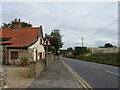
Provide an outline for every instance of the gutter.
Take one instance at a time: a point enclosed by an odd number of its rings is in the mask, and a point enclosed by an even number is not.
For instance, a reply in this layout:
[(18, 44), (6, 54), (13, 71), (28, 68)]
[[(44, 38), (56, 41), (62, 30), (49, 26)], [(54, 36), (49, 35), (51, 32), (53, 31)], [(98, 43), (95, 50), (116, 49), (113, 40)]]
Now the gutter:
[(37, 42), (39, 37), (38, 37), (31, 43), (26, 45), (25, 47), (29, 47), (36, 43)]

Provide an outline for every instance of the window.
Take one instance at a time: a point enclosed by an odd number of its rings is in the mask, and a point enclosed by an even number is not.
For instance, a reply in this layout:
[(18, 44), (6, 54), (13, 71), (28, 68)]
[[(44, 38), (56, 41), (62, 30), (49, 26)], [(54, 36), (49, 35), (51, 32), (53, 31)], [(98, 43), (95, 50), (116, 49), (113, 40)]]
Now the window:
[(42, 44), (42, 39), (40, 39), (40, 44)]
[(36, 49), (36, 60), (38, 60), (38, 53)]
[(18, 51), (11, 51), (11, 59), (18, 59)]
[(39, 56), (40, 54), (40, 59), (42, 59), (42, 52), (40, 52), (40, 53)]

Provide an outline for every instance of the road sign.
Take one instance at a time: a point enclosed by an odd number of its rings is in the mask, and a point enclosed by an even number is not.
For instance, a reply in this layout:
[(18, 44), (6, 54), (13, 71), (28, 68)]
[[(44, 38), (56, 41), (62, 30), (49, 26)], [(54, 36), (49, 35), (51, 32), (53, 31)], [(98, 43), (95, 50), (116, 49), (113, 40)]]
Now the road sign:
[(48, 46), (51, 46), (50, 42), (48, 38), (46, 38), (43, 44), (41, 45), (46, 46), (46, 60), (45, 58), (46, 62), (46, 71), (48, 68), (48, 52), (47, 54), (48, 50)]
[(43, 44), (45, 46), (51, 46), (50, 42), (48, 38), (46, 38)]

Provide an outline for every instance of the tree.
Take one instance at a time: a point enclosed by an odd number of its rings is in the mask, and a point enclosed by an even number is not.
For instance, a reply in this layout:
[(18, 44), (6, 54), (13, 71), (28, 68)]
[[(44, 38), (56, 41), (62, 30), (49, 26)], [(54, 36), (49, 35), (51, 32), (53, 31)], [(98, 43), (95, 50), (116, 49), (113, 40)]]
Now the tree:
[(59, 30), (57, 29), (56, 29), (52, 31), (50, 35), (46, 34), (45, 33), (45, 37), (50, 39), (50, 43), (55, 47), (55, 51), (56, 55), (58, 55), (58, 51), (62, 46), (63, 44), (61, 38), (62, 40), (62, 35), (61, 35)]
[(106, 47), (104, 48), (113, 47), (113, 45), (109, 43), (107, 43), (103, 46)]
[(25, 22), (21, 22), (21, 27), (32, 27), (32, 24)]
[(73, 51), (73, 49), (74, 48), (71, 47), (67, 48), (67, 51)]
[(87, 47), (75, 47), (74, 56), (80, 55), (81, 54), (89, 53), (92, 52), (88, 49), (87, 48)]
[(0, 27), (3, 28), (11, 28), (12, 26), (12, 24), (11, 23), (5, 24), (7, 23), (2, 23), (4, 24)]
[[(9, 23), (2, 23), (4, 24), (0, 27), (3, 28), (12, 28), (13, 26), (13, 22)], [(25, 22), (19, 22), (21, 23), (21, 27), (32, 27), (32, 24)]]
[(74, 51), (72, 47), (68, 47), (70, 48), (67, 48), (67, 53), (69, 54), (73, 54), (73, 50)]
[(55, 47), (54, 46), (50, 46), (48, 49), (48, 51), (52, 51), (53, 54), (55, 54)]

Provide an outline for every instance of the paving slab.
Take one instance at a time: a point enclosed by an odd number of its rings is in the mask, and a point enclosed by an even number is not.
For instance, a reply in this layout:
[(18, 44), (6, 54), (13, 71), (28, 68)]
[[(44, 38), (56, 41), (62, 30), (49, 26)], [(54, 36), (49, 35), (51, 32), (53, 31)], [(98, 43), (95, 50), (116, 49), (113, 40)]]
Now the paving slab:
[(71, 75), (71, 73), (66, 70), (64, 66), (61, 62), (62, 61), (58, 60), (50, 64), (48, 70), (45, 71), (39, 74), (39, 76), (33, 81), (29, 87), (30, 88), (78, 88), (75, 78)]

